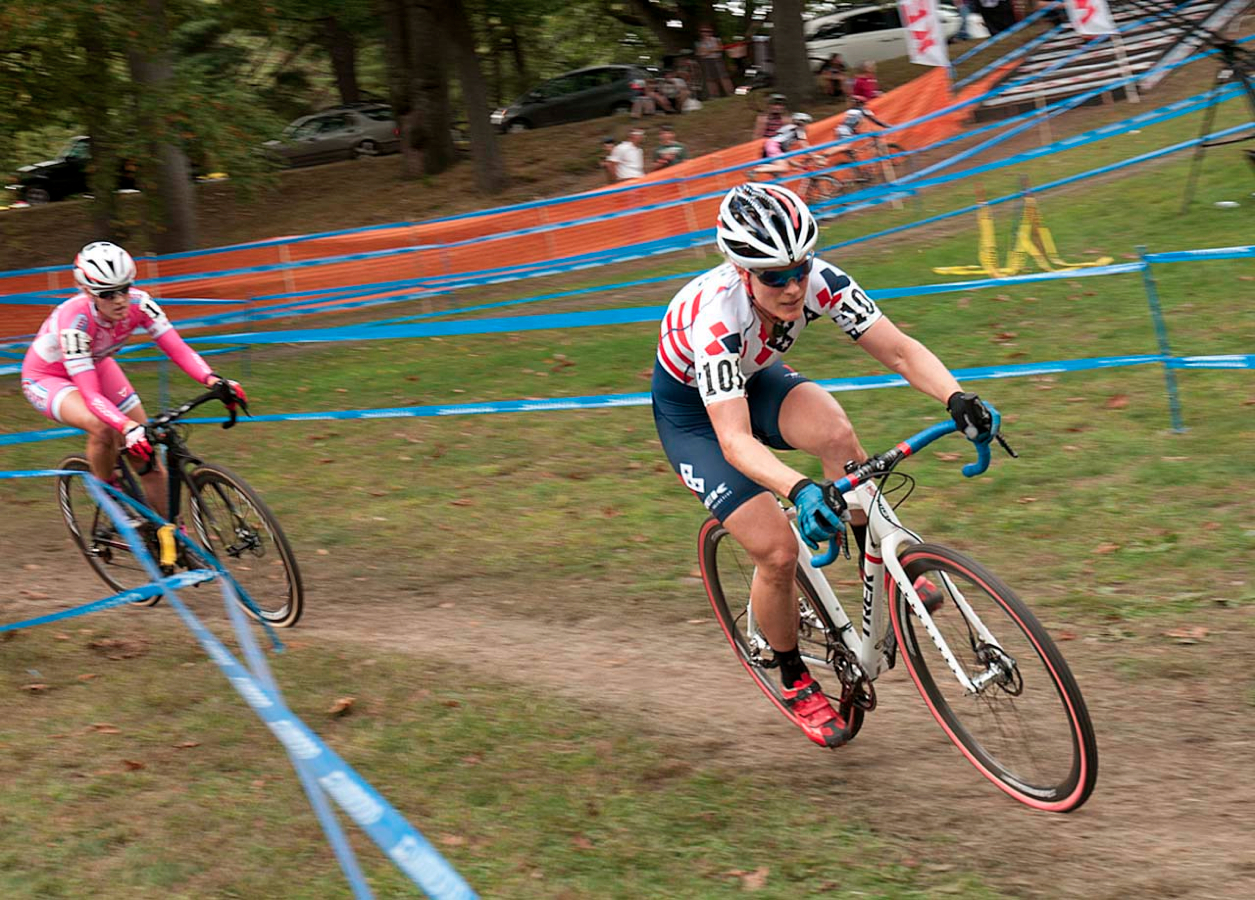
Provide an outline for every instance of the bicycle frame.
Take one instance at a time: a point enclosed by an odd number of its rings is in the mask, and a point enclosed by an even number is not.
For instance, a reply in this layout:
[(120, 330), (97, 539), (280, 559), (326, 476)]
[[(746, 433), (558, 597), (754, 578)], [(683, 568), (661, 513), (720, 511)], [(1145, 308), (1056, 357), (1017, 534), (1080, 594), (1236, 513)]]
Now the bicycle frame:
[[(978, 694), (994, 676), (993, 668), (973, 678), (962, 667), (938, 629), (898, 559), (904, 547), (923, 542), (921, 537), (903, 526), (892, 506), (885, 500), (874, 480), (862, 480), (854, 475), (837, 482), (849, 506), (867, 514), (867, 544), (861, 580), (862, 590), (861, 628), (857, 631), (828, 581), (817, 565), (800, 565), (800, 572), (821, 604), (837, 635), (870, 682), (893, 666), (896, 647), (890, 640), (889, 601), (891, 584), (897, 585), (963, 689)], [(1001, 650), (1001, 646), (947, 575), (938, 572), (950, 597), (960, 606), (984, 642)], [(946, 423), (924, 431), (894, 448), (898, 459), (915, 452), (936, 439), (955, 430), (954, 424)], [(964, 467), (964, 474), (972, 477), (988, 468), (989, 446), (978, 444), (978, 462)], [(798, 546), (799, 560), (811, 560), (810, 550), (796, 527), (796, 511), (786, 510)], [(802, 653), (807, 662), (827, 665), (830, 661)], [(751, 610), (748, 626), (756, 631)]]

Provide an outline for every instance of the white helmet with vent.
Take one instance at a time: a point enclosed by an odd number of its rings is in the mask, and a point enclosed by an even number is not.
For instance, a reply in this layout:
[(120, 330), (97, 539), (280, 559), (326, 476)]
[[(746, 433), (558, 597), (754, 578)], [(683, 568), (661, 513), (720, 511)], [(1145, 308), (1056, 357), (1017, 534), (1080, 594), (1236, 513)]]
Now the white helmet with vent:
[(83, 290), (94, 295), (106, 292), (128, 288), (136, 279), (137, 271), (136, 265), (130, 254), (118, 245), (98, 240), (83, 247), (76, 257), (73, 268), (75, 280)]
[(782, 268), (794, 265), (811, 253), (817, 242), (818, 228), (814, 217), (799, 196), (789, 189), (776, 185), (748, 183), (732, 188), (722, 200), (717, 227), (717, 246), (729, 261), (748, 269)]

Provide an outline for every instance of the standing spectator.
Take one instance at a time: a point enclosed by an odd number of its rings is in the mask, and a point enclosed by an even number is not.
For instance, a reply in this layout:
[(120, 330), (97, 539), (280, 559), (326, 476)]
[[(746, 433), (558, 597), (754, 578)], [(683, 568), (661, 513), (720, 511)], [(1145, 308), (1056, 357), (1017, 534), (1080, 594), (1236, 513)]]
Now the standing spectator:
[(843, 98), (846, 93), (845, 84), (848, 68), (840, 53), (833, 53), (829, 59), (823, 64), (819, 71), (819, 78), (825, 95), (836, 98)]
[(723, 57), (723, 49), (719, 38), (715, 36), (711, 27), (703, 24), (700, 29), (700, 37), (696, 46), (696, 51), (707, 87), (707, 97), (730, 96), (735, 92), (728, 76)]
[(991, 36), (999, 33), (1015, 25), (1015, 14), (1009, 0), (979, 0), (979, 12)]
[(641, 146), (644, 139), (644, 130), (639, 128), (631, 128), (628, 134), (628, 138), (616, 145), (607, 158), (608, 164), (613, 167), (614, 181), (619, 182), (640, 178), (644, 173), (644, 155)]
[(968, 29), (968, 17), (971, 13), (969, 0), (954, 0), (960, 19), (959, 29), (947, 39), (947, 43), (969, 40), (970, 36)]
[(659, 144), (654, 153), (653, 171), (673, 165), (686, 159), (686, 147), (676, 139), (674, 128), (669, 125), (662, 125), (659, 129)]
[(867, 102), (882, 94), (875, 73), (875, 62), (866, 60), (860, 67), (860, 74), (855, 79), (851, 89), (851, 99)]
[(753, 135), (754, 140), (764, 140), (773, 138), (784, 126), (790, 124), (792, 119), (787, 107), (787, 98), (782, 94), (777, 93), (770, 95), (767, 112), (759, 115), (756, 120)]
[(615, 183), (617, 180), (617, 164), (611, 159), (616, 143), (613, 137), (607, 135), (602, 142), (602, 157), (600, 164), (606, 175), (607, 183)]

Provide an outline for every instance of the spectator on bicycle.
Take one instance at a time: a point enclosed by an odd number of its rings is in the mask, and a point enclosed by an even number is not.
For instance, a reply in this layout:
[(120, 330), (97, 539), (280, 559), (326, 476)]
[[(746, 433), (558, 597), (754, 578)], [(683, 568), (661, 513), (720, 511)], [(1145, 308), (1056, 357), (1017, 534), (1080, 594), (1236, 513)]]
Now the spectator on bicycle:
[(766, 138), (763, 143), (762, 158), (774, 161), (754, 168), (755, 174), (772, 176), (786, 173), (793, 169), (802, 167), (804, 163), (801, 156), (792, 156), (784, 159), (780, 157), (809, 146), (805, 127), (813, 121), (809, 114), (799, 112), (793, 115), (790, 123), (781, 127), (773, 137)]
[[(81, 291), (55, 308), (40, 328), (25, 355), (21, 371), (23, 394), (34, 408), (49, 419), (87, 432), (87, 456), (93, 476), (111, 483), (120, 449), (146, 461), (154, 456), (142, 424), (148, 419), (139, 397), (113, 356), (136, 329), (146, 330), (158, 347), (194, 380), (208, 386), (223, 380), (179, 335), (159, 305), (144, 291), (133, 287), (137, 272), (134, 260), (122, 247), (100, 240), (84, 246), (75, 259), (72, 272)], [(149, 504), (156, 510), (165, 510), (165, 478), (159, 460), (154, 460), (154, 468), (142, 478)], [(236, 382), (227, 381), (238, 400), (246, 401), (245, 391)]]
[(669, 125), (662, 125), (659, 129), (659, 144), (654, 153), (653, 171), (674, 165), (686, 159), (686, 147), (676, 139), (674, 128)]
[(846, 502), (776, 457), (768, 448), (803, 451), (821, 459), (825, 479), (840, 479), (847, 461), (865, 462), (866, 454), (844, 410), (831, 394), (780, 361), (810, 322), (828, 316), (867, 353), (942, 405), (970, 440), (983, 442), (992, 438), (992, 415), (975, 394), (966, 393), (943, 363), (921, 343), (898, 329), (848, 274), (813, 255), (819, 229), (808, 208), (793, 191), (774, 185), (746, 184), (733, 188), (723, 199), (717, 222), (717, 245), (728, 261), (690, 281), (675, 295), (662, 322), (652, 381), (653, 416), (665, 453), (681, 480), (748, 552), (756, 568), (751, 587), (751, 605), (780, 670), (786, 712), (813, 742), (830, 747), (840, 742), (846, 724), (807, 670), (798, 650), (798, 609), (794, 584), (799, 549), (777, 497), (787, 497), (797, 509), (797, 528), (812, 548), (840, 533), (848, 516), (861, 551), (866, 543), (866, 516), (859, 510), (847, 511)]
[[(780, 129), (786, 125), (791, 123), (792, 119), (787, 109), (787, 99), (783, 94), (775, 93), (770, 96), (767, 111), (757, 116), (754, 127), (753, 138), (757, 140), (762, 140), (773, 138)], [(764, 144), (764, 151), (762, 155), (766, 156)]]

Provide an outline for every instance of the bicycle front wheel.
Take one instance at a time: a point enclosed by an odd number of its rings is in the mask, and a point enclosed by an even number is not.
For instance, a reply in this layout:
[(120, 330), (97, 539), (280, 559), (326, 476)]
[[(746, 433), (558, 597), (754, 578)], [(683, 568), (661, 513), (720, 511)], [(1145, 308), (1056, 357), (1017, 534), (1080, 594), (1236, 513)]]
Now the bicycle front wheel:
[[(758, 686), (781, 712), (792, 720), (792, 715), (784, 701), (778, 678), (769, 671), (773, 666), (773, 654), (765, 638), (754, 624), (750, 604), (750, 590), (755, 566), (747, 551), (736, 541), (718, 520), (712, 517), (705, 522), (699, 534), (700, 568), (708, 596), (718, 621), (739, 660)], [(811, 662), (825, 662), (831, 658), (830, 642), (837, 640), (836, 629), (830, 622), (810, 583), (804, 576), (800, 564), (795, 584), (799, 613), (799, 651)], [(834, 705), (847, 724), (842, 744), (854, 737), (862, 725), (864, 710), (850, 703), (839, 703), (834, 695)]]
[[(114, 591), (118, 593), (147, 585), (152, 581), (148, 572), (132, 552), (130, 547), (118, 531), (110, 517), (101, 509), (86, 488), (80, 476), (58, 476), (56, 483), (57, 501), (72, 540), (97, 576)], [(83, 456), (70, 456), (59, 462), (58, 469), (90, 472), (90, 465)], [(159, 594), (148, 599), (134, 601), (134, 605), (153, 606), (162, 599)], [(141, 524), (141, 535), (145, 526)]]
[(846, 187), (846, 183), (833, 176), (827, 175), (812, 176), (808, 194), (808, 203), (817, 203), (833, 199), (842, 194)]
[[(1012, 797), (1036, 809), (1066, 813), (1083, 805), (1095, 786), (1098, 762), (1095, 733), (1081, 692), (1064, 659), (1041, 624), (1010, 589), (980, 565), (961, 554), (939, 545), (917, 544), (904, 549), (899, 558), (909, 581), (917, 586), (923, 577), (941, 592), (941, 603), (929, 617), (941, 641), (932, 634), (895, 581), (889, 603), (894, 631), (908, 671), (939, 725), (979, 772)], [(969, 685), (962, 684), (954, 669), (963, 674)], [(942, 641), (951, 653), (949, 659), (942, 649)]]
[(303, 585), (294, 554), (275, 516), (252, 488), (238, 476), (221, 466), (204, 464), (189, 473), (193, 488), (190, 505), (194, 526), (201, 541), (247, 593), (259, 611), (261, 619), (274, 627), (290, 627), (298, 621), (303, 611)]

